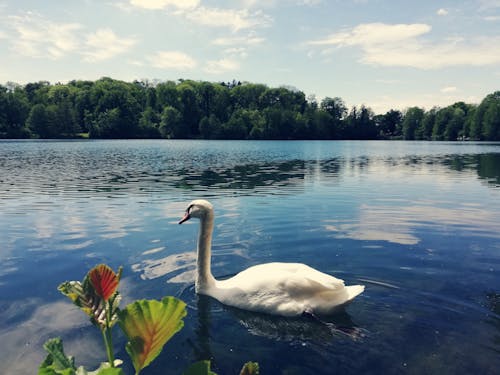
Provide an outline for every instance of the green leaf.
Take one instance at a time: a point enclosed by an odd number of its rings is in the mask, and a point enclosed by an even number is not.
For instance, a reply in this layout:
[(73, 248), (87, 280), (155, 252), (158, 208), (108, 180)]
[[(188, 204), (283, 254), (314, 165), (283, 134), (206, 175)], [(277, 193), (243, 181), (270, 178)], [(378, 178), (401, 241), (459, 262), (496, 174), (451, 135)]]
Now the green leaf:
[[(44, 345), (45, 350), (49, 353), (45, 360), (42, 363), (39, 368), (38, 375), (124, 375), (122, 368), (112, 368), (108, 362), (101, 363), (100, 367), (94, 371), (87, 371), (82, 365), (77, 369), (74, 364), (74, 359), (65, 355), (61, 338), (54, 338), (48, 340)], [(122, 361), (116, 360), (114, 365), (120, 365)]]
[(39, 368), (38, 375), (74, 375), (76, 370), (73, 358), (67, 356), (64, 352), (62, 341), (60, 338), (54, 338), (47, 340), (43, 346), (48, 353), (47, 357), (42, 363)]
[(240, 373), (240, 375), (259, 375), (259, 366), (257, 362), (247, 362), (243, 367)]
[(196, 362), (193, 364), (189, 366), (187, 370), (182, 374), (184, 375), (217, 375), (217, 374), (211, 371), (210, 368), (210, 362), (209, 360), (205, 360), (203, 361)]
[(82, 366), (79, 367), (76, 372), (76, 375), (125, 375), (125, 374), (121, 368), (114, 367), (114, 368), (110, 367), (110, 366), (109, 362), (103, 362), (105, 363), (101, 363), (100, 367), (94, 371), (88, 371)]
[(129, 341), (125, 347), (132, 360), (136, 373), (139, 373), (143, 368), (147, 366), (158, 356), (166, 342), (177, 332), (183, 327), (184, 323), (182, 319), (186, 314), (185, 303), (177, 298), (171, 297), (165, 297), (161, 301), (153, 300), (142, 300), (129, 304), (125, 309), (118, 312), (119, 324), (126, 335)]

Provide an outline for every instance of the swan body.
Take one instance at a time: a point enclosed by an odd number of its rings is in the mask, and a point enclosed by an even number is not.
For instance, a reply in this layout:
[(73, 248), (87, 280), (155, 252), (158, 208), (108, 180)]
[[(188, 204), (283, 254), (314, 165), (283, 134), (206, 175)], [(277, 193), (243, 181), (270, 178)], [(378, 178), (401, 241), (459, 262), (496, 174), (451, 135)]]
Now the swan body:
[(211, 244), (214, 218), (213, 207), (207, 200), (193, 200), (189, 206), (179, 224), (183, 223), (193, 217), (200, 219), (200, 227), (197, 252), (197, 273), (195, 288), (197, 293), (211, 296), (226, 305), (246, 310), (284, 316), (296, 316), (305, 313), (313, 313), (319, 315), (326, 315), (335, 311), (338, 307), (351, 301), (365, 289), (362, 285), (345, 286), (344, 281), (300, 263), (269, 263), (253, 266), (226, 280), (216, 280), (211, 273)]

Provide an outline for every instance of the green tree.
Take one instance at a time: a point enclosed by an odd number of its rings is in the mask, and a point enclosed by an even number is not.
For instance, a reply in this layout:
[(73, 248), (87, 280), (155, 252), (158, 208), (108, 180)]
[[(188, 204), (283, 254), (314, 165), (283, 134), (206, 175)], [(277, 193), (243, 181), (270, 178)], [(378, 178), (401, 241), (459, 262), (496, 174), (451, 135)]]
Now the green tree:
[(391, 110), (382, 115), (374, 116), (374, 120), (379, 133), (382, 138), (393, 138), (401, 135), (401, 127), (403, 115), (400, 111), (396, 110)]
[(160, 125), (160, 121), (156, 112), (152, 107), (148, 106), (141, 114), (139, 121), (139, 131), (140, 137), (145, 138), (157, 138), (161, 137), (159, 129)]
[(453, 107), (450, 120), (446, 126), (444, 133), (444, 139), (452, 141), (457, 140), (462, 133), (463, 135), (463, 130), (465, 122), (466, 117), (466, 113), (462, 108), (458, 107)]
[(43, 104), (35, 104), (31, 109), (26, 123), (33, 133), (37, 134), (41, 138), (52, 138), (56, 136), (56, 131), (54, 123), (55, 118), (55, 114), (53, 109), (48, 108)]
[(329, 116), (321, 116), (321, 120), (318, 133), (319, 138), (326, 139), (340, 139), (345, 137), (347, 122), (344, 122), (348, 112), (345, 103), (341, 98), (337, 97), (332, 98), (326, 97), (320, 102), (320, 111), (323, 111), (329, 114)]
[(483, 120), (482, 132), (484, 139), (492, 141), (500, 141), (500, 100), (496, 100), (491, 102), (486, 110), (484, 115)]
[(30, 136), (30, 130), (25, 125), (30, 110), (30, 106), (23, 88), (19, 85), (10, 83), (6, 85), (6, 90), (3, 95), (2, 94), (5, 107), (2, 111), (2, 115), (4, 123), (4, 127), (2, 133), (7, 138), (26, 138)]
[(345, 120), (346, 127), (344, 132), (344, 137), (348, 139), (358, 139), (362, 140), (371, 139), (375, 139), (377, 136), (377, 128), (375, 122), (373, 118), (374, 116), (373, 111), (365, 106), (361, 106), (359, 110), (354, 106), (349, 114)]
[(179, 92), (180, 104), (180, 111), (182, 118), (183, 125), (182, 129), (182, 133), (178, 134), (175, 138), (194, 138), (198, 135), (199, 127), (199, 123), (201, 119), (201, 111), (199, 107), (196, 92), (190, 82), (191, 81), (186, 81), (177, 86)]
[[(140, 104), (140, 90), (137, 86), (120, 81), (107, 78), (102, 78), (93, 85), (90, 91), (90, 100), (93, 105), (93, 117), (98, 122), (97, 127), (102, 125), (98, 123), (102, 121), (107, 125), (103, 125), (104, 132), (91, 132), (92, 135), (103, 134), (107, 138), (134, 138), (139, 134), (138, 123), (142, 108)], [(114, 116), (118, 114), (119, 118), (115, 120)], [(114, 125), (112, 127), (110, 121), (111, 119)]]
[(415, 131), (415, 139), (420, 140), (432, 140), (432, 133), (436, 120), (436, 116), (439, 109), (434, 106), (432, 109), (424, 113), (424, 116), (418, 127)]
[(95, 121), (91, 125), (89, 133), (89, 138), (121, 138), (124, 133), (121, 130), (122, 123), (120, 109), (118, 108), (112, 108), (99, 113)]
[(185, 136), (186, 132), (183, 125), (181, 113), (175, 108), (171, 106), (166, 106), (163, 110), (161, 117), (160, 125), (159, 129), (160, 133), (163, 138), (182, 138)]
[(71, 81), (68, 85), (75, 88), (73, 102), (74, 100), (74, 108), (77, 125), (80, 129), (80, 131), (85, 132), (89, 131), (92, 120), (91, 118), (94, 112), (95, 103), (92, 103), (91, 98), (91, 90), (95, 82), (89, 81)]
[(336, 139), (341, 137), (344, 135), (337, 129), (335, 129), (335, 122), (331, 115), (327, 111), (320, 110), (315, 113), (312, 123), (313, 125), (312, 138), (321, 139)]
[(173, 107), (179, 109), (180, 107), (179, 98), (179, 94), (176, 86), (177, 86), (175, 82), (171, 81), (167, 81), (159, 84), (156, 87), (156, 110), (162, 111), (164, 107), (168, 106)]
[(40, 81), (38, 82), (25, 84), (24, 91), (28, 100), (31, 105), (39, 104), (43, 104), (48, 105), (48, 92), (50, 89), (50, 83), (47, 81)]
[[(241, 108), (248, 109), (260, 109), (260, 102), (259, 100), (262, 94), (268, 89), (266, 85), (260, 84), (245, 83), (234, 87), (229, 90), (231, 100), (235, 109)], [(227, 88), (227, 85), (222, 87)]]
[(282, 87), (278, 88), (269, 88), (264, 91), (261, 95), (259, 99), (260, 107), (262, 109), (270, 108), (270, 107), (283, 109), (284, 110), (289, 110), (302, 113), (305, 109), (307, 104), (304, 93), (300, 91), (296, 90), (295, 91)]
[(442, 108), (438, 110), (434, 124), (432, 132), (432, 139), (434, 140), (441, 141), (445, 139), (444, 134), (446, 128), (452, 117), (452, 111), (451, 107), (445, 107), (447, 108)]
[(216, 115), (212, 114), (208, 117), (204, 117), (200, 122), (199, 126), (199, 130), (200, 134), (203, 139), (217, 139), (220, 135), (222, 131), (222, 122), (218, 119)]
[(405, 112), (402, 124), (402, 128), (403, 138), (406, 140), (415, 140), (415, 131), (419, 128), (424, 116), (424, 110), (418, 107), (411, 107)]
[(28, 105), (26, 100), (23, 100), (23, 96), (18, 93), (17, 95), (8, 91), (7, 87), (0, 85), (0, 138), (30, 138), (30, 131), (25, 126), (24, 115), (28, 110)]
[(475, 110), (474, 114), (474, 118), (471, 124), (470, 129), (471, 136), (473, 139), (486, 140), (499, 140), (498, 131), (498, 118), (496, 114), (498, 110), (498, 106), (500, 102), (500, 90), (486, 96)]
[(252, 124), (251, 116), (248, 110), (240, 108), (233, 112), (232, 115), (227, 123), (223, 124), (220, 135), (225, 139), (246, 139), (250, 131)]

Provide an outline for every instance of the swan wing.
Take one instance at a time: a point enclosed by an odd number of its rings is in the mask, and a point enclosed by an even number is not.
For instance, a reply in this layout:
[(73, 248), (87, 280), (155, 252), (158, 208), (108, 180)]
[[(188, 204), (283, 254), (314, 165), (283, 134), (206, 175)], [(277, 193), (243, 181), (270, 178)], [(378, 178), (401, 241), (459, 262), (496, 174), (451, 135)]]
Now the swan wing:
[(249, 310), (258, 311), (290, 316), (300, 314), (312, 306), (317, 304), (317, 301), (331, 300), (333, 295), (342, 294), (345, 290), (344, 281), (323, 273), (303, 264), (293, 263), (269, 263), (251, 267), (226, 280), (217, 281), (216, 287), (211, 295), (226, 304)]
[(241, 272), (230, 279), (226, 280), (227, 283), (238, 287), (244, 290), (255, 289), (271, 289), (285, 291), (287, 290), (294, 294), (311, 294), (344, 289), (344, 281), (300, 263), (267, 263), (251, 267)]

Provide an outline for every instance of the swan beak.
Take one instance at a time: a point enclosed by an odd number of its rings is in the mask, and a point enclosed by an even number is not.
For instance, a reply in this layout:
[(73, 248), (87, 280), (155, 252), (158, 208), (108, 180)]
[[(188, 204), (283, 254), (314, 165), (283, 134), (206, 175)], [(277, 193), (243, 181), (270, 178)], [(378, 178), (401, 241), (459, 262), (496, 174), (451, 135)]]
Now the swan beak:
[(186, 211), (183, 217), (178, 223), (179, 224), (181, 224), (190, 219), (190, 215), (188, 211)]

